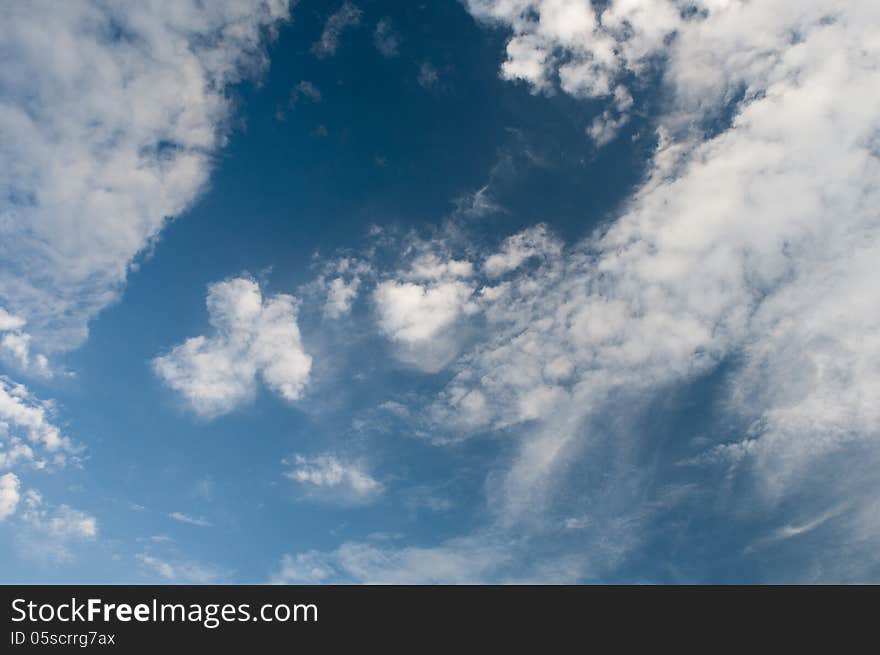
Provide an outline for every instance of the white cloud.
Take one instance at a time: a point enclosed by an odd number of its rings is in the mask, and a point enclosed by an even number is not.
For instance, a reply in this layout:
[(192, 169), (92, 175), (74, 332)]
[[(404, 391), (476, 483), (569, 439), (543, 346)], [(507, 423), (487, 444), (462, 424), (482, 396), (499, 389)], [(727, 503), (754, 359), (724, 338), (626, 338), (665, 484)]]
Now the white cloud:
[(201, 517), (196, 517), (180, 512), (176, 511), (169, 514), (168, 516), (174, 520), (180, 522), (200, 527), (211, 527), (212, 524), (207, 520)]
[(474, 192), (464, 194), (455, 200), (456, 208), (455, 213), (465, 218), (480, 218), (495, 213), (503, 211), (502, 207), (492, 198), (492, 194), (490, 189), (491, 181)]
[(192, 584), (201, 585), (216, 584), (227, 575), (213, 566), (194, 561), (175, 559), (169, 559), (146, 553), (139, 553), (134, 557), (141, 565), (152, 572), (164, 581), (176, 584)]
[[(442, 407), (478, 391), (484, 401), (471, 428), (519, 426), (522, 438), (519, 454), (497, 481), (493, 498), (506, 521), (541, 512), (568, 466), (597, 440), (596, 421), (620, 397), (643, 397), (711, 370), (735, 355), (742, 364), (735, 374), (730, 406), (742, 423), (752, 425), (737, 450), (754, 468), (762, 496), (770, 501), (809, 488), (809, 471), (828, 466), (858, 467), (866, 449), (876, 449), (880, 414), (880, 305), (873, 301), (880, 191), (880, 48), (873, 35), (880, 24), (880, 5), (857, 1), (829, 9), (828, 3), (779, 0), (757, 3), (716, 0), (692, 3), (705, 11), (684, 16), (675, 2), (611, 1), (598, 22), (589, 3), (549, 0), (538, 2), (473, 0), (468, 4), (479, 17), (504, 22), (514, 30), (502, 74), (546, 90), (557, 73), (562, 90), (580, 96), (614, 98), (622, 78), (644, 73), (652, 56), (662, 54), (670, 104), (660, 123), (660, 141), (648, 179), (609, 230), (544, 261), (537, 269), (517, 274), (499, 295), (488, 297), (484, 310), (491, 336), (463, 354), (456, 378), (437, 403)], [(816, 503), (836, 504), (855, 489), (841, 481), (814, 494)], [(880, 540), (880, 523), (872, 513), (861, 512), (860, 536)], [(735, 101), (733, 122), (723, 124), (721, 109)], [(862, 492), (852, 512), (874, 500)]]
[(22, 317), (15, 316), (0, 308), (0, 332), (6, 332), (20, 329), (25, 325), (26, 321)]
[[(492, 531), (508, 534), (578, 537), (578, 548), (603, 554), (567, 570), (585, 578), (620, 564), (643, 540), (658, 515), (693, 492), (687, 484), (661, 488), (639, 462), (653, 436), (633, 421), (658, 394), (728, 365), (729, 395), (720, 406), (735, 431), (732, 442), (710, 444), (701, 465), (736, 464), (719, 476), (748, 471), (733, 514), (780, 518), (779, 536), (829, 533), (819, 566), (828, 571), (845, 551), (851, 580), (878, 560), (870, 547), (880, 542), (880, 517), (874, 502), (880, 453), (880, 305), (874, 299), (880, 183), (880, 45), (874, 36), (880, 21), (880, 4), (860, 0), (829, 10), (827, 2), (703, 0), (692, 13), (673, 1), (611, 0), (597, 21), (590, 2), (473, 0), (468, 4), (480, 17), (505, 22), (514, 31), (502, 75), (527, 80), (538, 91), (558, 87), (579, 97), (604, 98), (610, 106), (589, 129), (597, 140), (608, 140), (632, 111), (630, 88), (661, 72), (665, 107), (657, 122), (658, 145), (644, 182), (613, 221), (579, 243), (566, 246), (538, 227), (512, 236), (495, 252), (484, 252), (461, 235), (447, 233), (428, 242), (405, 242), (395, 271), (377, 278), (373, 294), (379, 330), (396, 346), (395, 356), (432, 372), (448, 365), (454, 377), (428, 405), (399, 412), (438, 444), (499, 430), (515, 440), (514, 454), (492, 468), (486, 484)], [(393, 579), (423, 557), (446, 554), (445, 548), (381, 550), (357, 544), (329, 553), (311, 552), (288, 558), (280, 580)], [(800, 498), (799, 511), (821, 517), (848, 501), (838, 518), (815, 522), (784, 515), (782, 499)], [(359, 565), (359, 557), (391, 564), (381, 570)], [(500, 579), (491, 567), (469, 577)], [(482, 323), (464, 338), (469, 317)]]
[(503, 244), (500, 251), (488, 257), (483, 265), (486, 274), (493, 278), (516, 270), (525, 262), (533, 257), (550, 256), (557, 256), (561, 251), (561, 243), (550, 235), (545, 225), (539, 225), (509, 237)]
[(395, 354), (398, 359), (426, 371), (435, 371), (447, 364), (458, 352), (460, 347), (458, 329), (462, 320), (479, 312), (479, 305), (473, 298), (476, 286), (470, 279), (474, 273), (473, 265), (468, 261), (445, 256), (432, 250), (436, 243), (418, 243), (417, 254), (405, 268), (397, 272), (392, 279), (380, 281), (373, 291), (379, 328), (397, 347)]
[(359, 26), (363, 12), (354, 4), (349, 1), (345, 0), (338, 10), (329, 16), (325, 24), (320, 38), (311, 48), (312, 53), (319, 58), (324, 58), (335, 54), (339, 46), (340, 37), (345, 30)]
[[(449, 540), (435, 546), (399, 546), (360, 542), (346, 542), (331, 551), (312, 550), (301, 553), (284, 555), (276, 572), (270, 576), (270, 584), (558, 584), (570, 584), (596, 579), (591, 567), (588, 554), (580, 552), (575, 555), (558, 550), (549, 551), (544, 558), (536, 557), (535, 545), (528, 537), (478, 533), (468, 537)], [(607, 544), (597, 544), (597, 551), (607, 548)]]
[(469, 313), (469, 308), (473, 306), (470, 299), (475, 287), (466, 282), (454, 280), (428, 285), (390, 280), (379, 284), (375, 291), (375, 298), (380, 314), (380, 327), (393, 340), (408, 343), (424, 341), (431, 339), (463, 314)]
[(589, 135), (601, 145), (613, 139), (619, 129), (628, 121), (633, 102), (629, 90), (620, 84), (626, 73), (638, 73), (648, 66), (650, 57), (663, 50), (667, 40), (684, 22), (681, 4), (672, 0), (613, 0), (598, 10), (592, 3), (581, 0), (467, 0), (468, 9), (477, 19), (507, 26), (513, 33), (506, 46), (507, 58), (500, 71), (505, 79), (526, 81), (535, 92), (552, 92), (557, 84), (564, 91), (578, 97), (608, 99), (612, 104), (588, 129)]
[(16, 535), (17, 546), (21, 556), (30, 559), (58, 562), (71, 560), (73, 556), (71, 549), (74, 544), (94, 540), (98, 534), (98, 524), (95, 517), (87, 513), (64, 504), (56, 506), (47, 504), (40, 493), (34, 490), (29, 490), (24, 494), (22, 502), (24, 506)]
[[(675, 87), (676, 99), (707, 112), (718, 108), (736, 92), (737, 77), (743, 72), (759, 75), (786, 50), (795, 50), (790, 38), (819, 21), (839, 13), (820, 0), (801, 2), (780, 0), (753, 7), (740, 0), (612, 0), (599, 6), (582, 0), (466, 0), (470, 12), (481, 21), (505, 26), (512, 33), (507, 45), (507, 57), (500, 70), (504, 79), (526, 81), (535, 92), (552, 92), (556, 87), (577, 97), (605, 99), (610, 105), (587, 129), (588, 134), (601, 146), (614, 138), (621, 127), (627, 123), (633, 110), (632, 90), (626, 86), (653, 69), (666, 67), (666, 81)], [(737, 44), (744, 37), (742, 50)]]
[(301, 290), (304, 297), (322, 307), (324, 316), (332, 320), (337, 320), (349, 315), (354, 304), (358, 298), (363, 283), (372, 277), (372, 267), (366, 260), (344, 256), (337, 259), (332, 259), (324, 263), (318, 276), (312, 283), (303, 286)]
[[(88, 320), (119, 295), (131, 262), (157, 238), (168, 217), (179, 215), (192, 204), (206, 184), (213, 152), (223, 144), (229, 122), (230, 104), (226, 86), (265, 67), (266, 59), (261, 46), (265, 32), (289, 15), (287, 0), (221, 1), (206, 4), (190, 0), (153, 0), (131, 4), (109, 4), (83, 0), (61, 4), (40, 2), (4, 4), (0, 12), (0, 38), (7, 63), (0, 73), (0, 189), (0, 302), (5, 312), (27, 321), (32, 349), (44, 354), (76, 347), (86, 338)], [(4, 319), (2, 330), (20, 330)], [(23, 341), (11, 344), (22, 354)]]
[(349, 313), (353, 303), (357, 296), (360, 285), (360, 278), (356, 277), (348, 280), (342, 277), (336, 277), (329, 282), (325, 307), (325, 314), (330, 318), (337, 319)]
[(79, 450), (73, 443), (52, 421), (55, 406), (50, 402), (41, 402), (24, 386), (16, 383), (4, 376), (0, 375), (0, 470), (11, 468), (19, 462), (28, 462), (41, 469), (49, 465), (64, 466)]
[(48, 358), (43, 354), (33, 354), (31, 344), (32, 336), (22, 329), (26, 323), (25, 319), (11, 314), (0, 308), (0, 362), (9, 364), (23, 372), (44, 377), (51, 377), (53, 373), (49, 365)]
[(19, 490), (20, 486), (20, 482), (17, 476), (12, 473), (6, 473), (0, 477), (0, 521), (4, 520), (15, 513), (17, 507), (20, 499), (20, 495)]
[[(230, 122), (230, 99), (227, 86), (259, 72), (267, 64), (262, 42), (288, 14), (288, 0), (222, 1), (205, 4), (194, 1), (150, 0), (129, 5), (78, 0), (61, 4), (41, 2), (0, 6), (0, 40), (7, 63), (0, 71), (0, 197), (0, 361), (26, 374), (49, 376), (52, 372), (47, 355), (77, 347), (86, 339), (89, 320), (118, 297), (133, 261), (154, 243), (167, 220), (190, 207), (206, 184), (214, 152), (223, 145)], [(52, 421), (53, 405), (36, 399), (25, 387), (5, 377), (0, 378), (0, 470), (27, 464), (39, 468), (64, 465), (78, 450)], [(23, 554), (62, 560), (70, 556), (68, 543), (95, 538), (95, 518), (65, 505), (46, 506), (38, 495), (27, 496), (18, 540)]]
[[(401, 349), (394, 354), (432, 371), (450, 365), (454, 378), (428, 406), (405, 413), (438, 444), (497, 429), (516, 438), (515, 454), (492, 470), (486, 482), (492, 529), (508, 534), (556, 535), (563, 530), (605, 555), (581, 569), (596, 573), (618, 564), (637, 547), (658, 514), (691, 494), (688, 484), (662, 489), (638, 463), (650, 437), (631, 423), (658, 393), (731, 364), (729, 395), (721, 408), (741, 433), (702, 461), (719, 461), (719, 453), (737, 453), (737, 465), (757, 484), (734, 511), (739, 516), (779, 507), (782, 498), (808, 498), (815, 517), (850, 500), (840, 519), (805, 523), (786, 517), (779, 532), (836, 530), (822, 556), (830, 562), (848, 545), (880, 542), (880, 517), (874, 508), (880, 397), (880, 305), (873, 301), (880, 191), (880, 45), (873, 36), (880, 21), (877, 3), (855, 2), (828, 11), (827, 2), (704, 0), (693, 14), (668, 1), (611, 1), (598, 22), (589, 2), (474, 0), (468, 5), (481, 16), (505, 21), (514, 31), (503, 73), (545, 91), (555, 84), (578, 97), (606, 98), (611, 107), (590, 130), (603, 141), (624, 122), (632, 100), (626, 85), (660, 69), (667, 102), (658, 122), (658, 145), (645, 180), (614, 222), (579, 243), (564, 247), (547, 232), (523, 231), (489, 254), (455, 236), (404, 248), (398, 270), (380, 278), (373, 292), (379, 330)], [(301, 554), (286, 561), (289, 579), (376, 579), (387, 572), (358, 575), (342, 547), (338, 552)], [(417, 555), (401, 548), (379, 554), (367, 549), (365, 555), (404, 571)], [(463, 319), (478, 316), (485, 328), (461, 338)], [(866, 546), (853, 555), (852, 569), (877, 561)], [(444, 354), (423, 365), (432, 348)]]
[(309, 457), (297, 454), (283, 461), (292, 468), (286, 472), (285, 476), (301, 485), (309, 494), (319, 498), (341, 502), (360, 504), (371, 502), (379, 497), (384, 491), (383, 485), (366, 471), (360, 463), (343, 461), (333, 455), (323, 454)]
[(182, 395), (195, 412), (208, 418), (227, 413), (252, 399), (255, 395), (258, 375), (271, 390), (291, 402), (299, 399), (308, 380), (311, 367), (311, 357), (303, 351), (297, 321), (297, 300), (290, 295), (278, 294), (264, 299), (256, 281), (246, 278), (236, 278), (209, 285), (206, 305), (214, 335), (193, 337), (153, 360), (154, 371), (167, 385)]
[(508, 559), (503, 550), (464, 540), (432, 548), (411, 547), (397, 548), (380, 548), (368, 543), (348, 542), (331, 552), (311, 551), (294, 555), (286, 554), (282, 558), (279, 570), (270, 579), (271, 584), (446, 584), (463, 584), (484, 582)]

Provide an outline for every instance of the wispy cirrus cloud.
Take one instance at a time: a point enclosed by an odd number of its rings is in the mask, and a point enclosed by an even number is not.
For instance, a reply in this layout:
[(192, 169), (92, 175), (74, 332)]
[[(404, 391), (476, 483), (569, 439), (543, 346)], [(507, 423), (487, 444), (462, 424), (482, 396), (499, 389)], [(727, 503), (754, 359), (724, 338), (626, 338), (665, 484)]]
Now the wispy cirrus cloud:
[(178, 511), (168, 514), (169, 518), (179, 522), (200, 527), (211, 527), (213, 523), (202, 517), (197, 517)]
[(145, 569), (160, 579), (163, 583), (207, 585), (216, 584), (228, 577), (228, 572), (208, 564), (192, 560), (182, 559), (175, 557), (167, 557), (146, 552), (135, 554), (136, 561)]

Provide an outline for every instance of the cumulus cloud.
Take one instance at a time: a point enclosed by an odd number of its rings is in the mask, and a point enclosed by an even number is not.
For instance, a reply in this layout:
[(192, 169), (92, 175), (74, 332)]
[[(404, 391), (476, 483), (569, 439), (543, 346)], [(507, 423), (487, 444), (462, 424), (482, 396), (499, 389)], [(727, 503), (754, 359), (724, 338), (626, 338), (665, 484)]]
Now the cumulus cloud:
[(19, 486), (20, 488), (20, 482), (17, 476), (11, 472), (0, 476), (0, 522), (15, 513), (17, 507), (20, 499)]
[(331, 319), (338, 319), (349, 314), (354, 303), (358, 297), (364, 279), (371, 279), (373, 271), (372, 267), (367, 261), (348, 257), (343, 257), (328, 264), (316, 283), (319, 292), (325, 296), (323, 307), (324, 315)]
[(328, 285), (327, 298), (325, 306), (325, 314), (330, 318), (336, 319), (349, 313), (353, 303), (357, 296), (360, 283), (360, 278), (356, 276), (347, 280), (343, 277), (337, 277), (331, 280)]
[[(194, 1), (151, 0), (131, 5), (79, 0), (62, 4), (39, 2), (0, 6), (0, 39), (5, 65), (0, 72), (0, 218), (0, 363), (26, 375), (48, 376), (58, 372), (48, 361), (52, 354), (77, 347), (86, 339), (89, 320), (120, 295), (129, 267), (155, 242), (167, 220), (189, 209), (205, 185), (215, 151), (224, 144), (231, 118), (228, 86), (259, 73), (267, 63), (262, 44), (289, 15), (288, 0), (221, 1), (207, 5)], [(0, 379), (0, 470), (31, 466), (43, 469), (75, 460), (78, 450), (53, 422), (54, 404), (37, 399), (28, 389), (5, 376)], [(96, 537), (95, 518), (65, 505), (46, 505), (39, 494), (27, 492), (17, 540), (23, 555), (62, 560), (70, 556), (69, 544)]]
[(467, 0), (467, 7), (478, 20), (507, 27), (513, 33), (506, 46), (506, 57), (500, 72), (505, 79), (527, 82), (535, 92), (552, 92), (556, 87), (577, 97), (606, 99), (609, 107), (588, 127), (588, 132), (600, 145), (609, 142), (627, 121), (634, 102), (625, 81), (628, 76), (642, 74), (651, 67), (652, 60), (667, 50), (669, 40), (689, 22), (685, 4), (700, 9), (728, 5), (727, 0), (686, 3), (675, 0), (612, 0), (599, 6), (579, 0)]
[[(593, 3), (581, 0), (466, 0), (467, 8), (480, 21), (503, 26), (512, 32), (506, 47), (506, 58), (501, 67), (502, 78), (526, 82), (535, 93), (551, 93), (557, 89), (580, 98), (603, 99), (607, 106), (586, 129), (599, 146), (611, 141), (630, 118), (634, 103), (629, 85), (660, 65), (669, 52), (678, 46), (675, 42), (682, 33), (696, 34), (702, 29), (706, 15), (709, 22), (722, 15), (727, 28), (742, 29), (739, 0), (611, 0), (606, 3)], [(684, 70), (706, 74), (711, 70), (706, 63), (691, 60)], [(733, 65), (748, 65), (744, 58)], [(708, 49), (704, 41), (697, 47)], [(772, 48), (778, 44), (766, 41)], [(766, 54), (756, 52), (746, 56)]]
[(32, 336), (22, 329), (26, 325), (26, 321), (22, 317), (13, 315), (0, 308), (0, 362), (9, 364), (23, 372), (45, 377), (51, 377), (53, 373), (49, 365), (48, 359), (43, 353), (34, 353), (31, 346)]
[(341, 35), (348, 29), (360, 26), (363, 11), (349, 0), (345, 0), (338, 10), (327, 18), (321, 35), (318, 41), (313, 44), (311, 51), (317, 58), (324, 58), (334, 55), (338, 48)]
[(472, 281), (473, 265), (465, 260), (445, 259), (430, 251), (417, 255), (406, 270), (401, 271), (393, 278), (379, 282), (372, 293), (377, 312), (379, 329), (397, 346), (396, 355), (400, 360), (427, 371), (436, 371), (456, 355), (460, 346), (458, 335), (454, 329), (461, 319), (475, 314), (480, 310), (473, 298), (476, 287)]
[(207, 297), (209, 321), (214, 331), (213, 335), (193, 337), (152, 361), (155, 372), (169, 387), (181, 394), (192, 409), (200, 415), (210, 418), (227, 413), (252, 399), (256, 392), (258, 378), (272, 390), (290, 403), (299, 399), (308, 380), (311, 367), (311, 357), (303, 351), (297, 320), (297, 301), (293, 296), (278, 294), (264, 299), (257, 282), (248, 278), (235, 278), (209, 285)]
[(28, 559), (57, 562), (72, 559), (71, 547), (74, 543), (93, 540), (97, 534), (97, 520), (91, 515), (63, 504), (56, 506), (47, 504), (40, 493), (34, 490), (22, 492), (19, 475), (25, 469), (54, 471), (68, 465), (79, 464), (82, 448), (65, 435), (54, 422), (55, 408), (53, 403), (37, 399), (27, 388), (0, 374), (0, 522), (10, 517), (23, 505), (15, 520), (15, 545), (21, 556)]
[(53, 403), (38, 400), (25, 386), (14, 382), (6, 376), (0, 375), (0, 470), (9, 469), (21, 463), (27, 463), (39, 468), (50, 466), (63, 466), (76, 457), (79, 448), (51, 421), (55, 410)]
[(391, 280), (380, 283), (376, 288), (375, 299), (380, 311), (380, 324), (384, 332), (396, 341), (411, 343), (429, 340), (454, 321), (463, 313), (468, 311), (470, 297), (474, 290), (470, 284), (457, 280), (452, 280), (428, 285)]
[[(231, 106), (225, 87), (264, 68), (266, 61), (262, 46), (264, 36), (289, 15), (287, 0), (199, 2), (158, 0), (120, 5), (81, 0), (61, 4), (39, 2), (4, 4), (0, 12), (0, 35), (6, 64), (0, 73), (0, 189), (0, 303), (6, 312), (27, 321), (31, 348), (42, 354), (77, 347), (86, 337), (88, 320), (118, 296), (132, 261), (156, 239), (168, 218), (185, 212), (205, 186), (214, 151), (224, 144)], [(24, 353), (21, 339), (12, 347)]]
[(343, 461), (331, 454), (321, 454), (312, 457), (296, 454), (289, 458), (285, 459), (283, 463), (291, 467), (285, 474), (286, 477), (296, 482), (304, 488), (308, 494), (315, 497), (347, 503), (362, 504), (370, 502), (378, 498), (384, 491), (383, 485), (369, 474), (360, 463)]

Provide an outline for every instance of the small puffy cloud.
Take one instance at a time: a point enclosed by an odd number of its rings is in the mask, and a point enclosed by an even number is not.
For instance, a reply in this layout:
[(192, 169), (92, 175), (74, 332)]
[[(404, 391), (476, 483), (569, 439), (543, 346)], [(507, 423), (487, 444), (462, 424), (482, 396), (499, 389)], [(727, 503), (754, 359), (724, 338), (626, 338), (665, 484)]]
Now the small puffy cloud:
[(181, 394), (193, 410), (200, 415), (209, 418), (224, 414), (249, 401), (255, 396), (258, 377), (272, 390), (286, 400), (291, 402), (299, 399), (308, 380), (312, 361), (310, 356), (303, 351), (297, 320), (297, 300), (293, 297), (282, 293), (264, 299), (256, 281), (249, 278), (235, 278), (210, 285), (207, 297), (209, 321), (214, 329), (213, 335), (194, 337), (175, 347), (167, 354), (153, 359), (153, 367), (156, 373), (168, 386)]
[(19, 491), (20, 483), (18, 477), (12, 473), (6, 473), (0, 477), (0, 521), (4, 520), (15, 512), (20, 499), (20, 495)]
[(434, 253), (428, 252), (417, 257), (411, 262), (410, 267), (397, 275), (398, 279), (387, 280), (379, 283), (374, 290), (374, 298), (379, 314), (379, 327), (391, 340), (408, 344), (428, 341), (455, 322), (460, 316), (476, 313), (479, 309), (472, 299), (476, 287), (469, 279), (473, 274), (473, 265), (468, 261), (442, 257)]
[(389, 58), (395, 57), (399, 54), (400, 36), (395, 30), (390, 18), (384, 17), (378, 21), (373, 36), (373, 41), (376, 48), (384, 57)]
[[(676, 0), (653, 0), (613, 1), (601, 4), (572, 0), (535, 0), (526, 4), (504, 0), (466, 0), (467, 9), (479, 20), (505, 25), (513, 32), (506, 46), (506, 58), (501, 67), (501, 77), (526, 82), (536, 93), (552, 93), (558, 85), (565, 92), (580, 98), (605, 99), (610, 105), (587, 127), (587, 132), (599, 146), (611, 141), (630, 119), (634, 102), (629, 90), (620, 83), (630, 75), (640, 73), (649, 67), (650, 59), (669, 47), (670, 37), (687, 26), (688, 19)], [(692, 7), (698, 10), (714, 9), (732, 3), (697, 0)]]
[(428, 372), (439, 370), (457, 354), (460, 348), (462, 319), (479, 313), (480, 307), (473, 297), (477, 286), (471, 279), (474, 274), (474, 267), (469, 261), (450, 257), (444, 253), (432, 250), (437, 242), (417, 243), (418, 253), (405, 268), (395, 273), (393, 278), (378, 282), (372, 295), (376, 310), (379, 329), (395, 346), (395, 356), (402, 361)]
[(319, 274), (315, 280), (301, 288), (301, 292), (309, 304), (321, 307), (323, 315), (332, 320), (337, 320), (346, 316), (350, 313), (364, 282), (372, 278), (372, 266), (368, 261), (348, 256), (342, 256), (325, 262), (321, 265)]
[(475, 307), (470, 300), (475, 288), (470, 283), (454, 280), (427, 285), (389, 280), (379, 284), (375, 291), (375, 299), (379, 312), (379, 324), (384, 333), (392, 340), (410, 344), (429, 340), (448, 327), (463, 314), (473, 313)]
[(362, 504), (370, 502), (378, 498), (384, 491), (383, 485), (369, 474), (360, 463), (342, 461), (334, 455), (324, 454), (310, 457), (296, 454), (289, 458), (285, 459), (283, 463), (291, 467), (284, 475), (301, 485), (312, 496), (345, 503)]
[(311, 52), (319, 58), (329, 57), (335, 54), (339, 46), (339, 41), (342, 34), (346, 29), (359, 27), (363, 11), (350, 1), (346, 0), (337, 11), (328, 17), (319, 40), (312, 45)]
[(167, 515), (173, 520), (184, 523), (200, 527), (211, 527), (212, 524), (207, 520), (201, 517), (196, 517), (180, 512), (176, 511)]
[(349, 313), (353, 303), (357, 296), (361, 278), (355, 277), (347, 280), (343, 277), (337, 277), (328, 282), (327, 297), (324, 309), (325, 315), (333, 319), (337, 319)]

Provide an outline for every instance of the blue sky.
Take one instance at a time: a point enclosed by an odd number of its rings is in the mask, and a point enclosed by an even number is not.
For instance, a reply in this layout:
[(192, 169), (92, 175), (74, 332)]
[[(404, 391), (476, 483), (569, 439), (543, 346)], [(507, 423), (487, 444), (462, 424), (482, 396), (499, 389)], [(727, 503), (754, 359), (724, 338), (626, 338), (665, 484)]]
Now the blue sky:
[(875, 582), (880, 524), (876, 503), (880, 385), (880, 315), (873, 290), (878, 194), (878, 10), (870, 3), (708, 1), (477, 0), (422, 3), (266, 1), (199, 3), (7, 3), (0, 24), (0, 108), (0, 571), (4, 582), (324, 583), (329, 582)]

